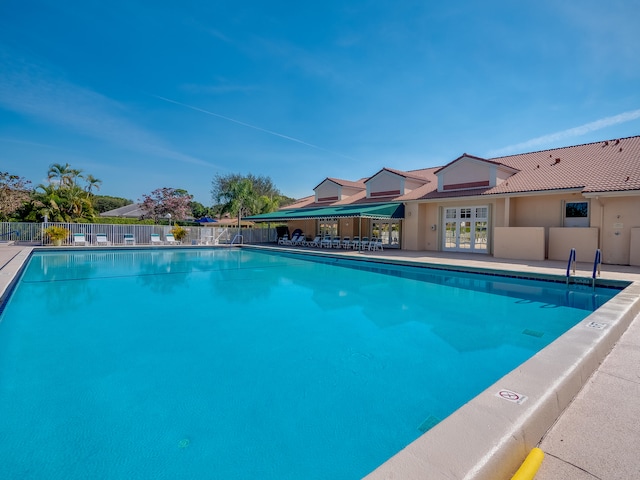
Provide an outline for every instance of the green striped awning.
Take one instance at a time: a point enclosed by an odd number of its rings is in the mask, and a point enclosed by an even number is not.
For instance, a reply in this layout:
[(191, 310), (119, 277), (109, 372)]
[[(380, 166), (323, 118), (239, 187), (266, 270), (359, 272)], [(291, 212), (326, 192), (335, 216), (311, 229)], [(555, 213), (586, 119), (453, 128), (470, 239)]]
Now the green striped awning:
[(274, 212), (246, 217), (243, 219), (258, 222), (284, 222), (290, 220), (317, 219), (333, 219), (349, 217), (358, 218), (385, 219), (402, 219), (404, 216), (404, 205), (400, 203), (386, 203), (382, 204), (348, 205), (325, 207), (317, 207), (293, 209), (285, 209)]

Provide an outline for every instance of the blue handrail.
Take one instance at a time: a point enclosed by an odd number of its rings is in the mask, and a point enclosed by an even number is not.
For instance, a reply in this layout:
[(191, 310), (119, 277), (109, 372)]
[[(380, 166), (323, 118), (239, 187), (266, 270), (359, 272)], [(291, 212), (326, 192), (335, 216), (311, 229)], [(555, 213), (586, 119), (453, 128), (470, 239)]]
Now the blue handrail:
[(19, 234), (19, 231), (15, 230), (17, 231), (10, 231), (6, 233), (2, 234), (0, 234), (0, 237), (8, 236), (14, 234)]
[(601, 250), (597, 248), (595, 255), (595, 256), (592, 275), (592, 285), (595, 289), (595, 285), (596, 271), (598, 276), (600, 276), (601, 254)]
[(569, 282), (570, 272), (572, 265), (573, 267), (573, 273), (575, 276), (575, 270), (576, 252), (575, 248), (572, 248), (570, 252), (566, 273), (566, 279), (567, 285)]

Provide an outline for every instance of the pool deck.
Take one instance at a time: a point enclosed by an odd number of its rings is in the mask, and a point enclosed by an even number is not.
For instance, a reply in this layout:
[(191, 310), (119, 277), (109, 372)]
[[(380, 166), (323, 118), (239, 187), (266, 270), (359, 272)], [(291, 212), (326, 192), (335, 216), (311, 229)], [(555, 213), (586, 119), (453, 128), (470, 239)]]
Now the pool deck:
[[(640, 478), (640, 456), (637, 451), (640, 440), (640, 318), (636, 307), (629, 312), (630, 320), (623, 322), (618, 330), (613, 327), (594, 343), (592, 350), (578, 352), (580, 359), (567, 361), (590, 363), (592, 367), (579, 367), (577, 375), (560, 372), (569, 387), (562, 387), (552, 394), (558, 397), (571, 395), (563, 401), (556, 400), (561, 406), (559, 412), (534, 395), (525, 403), (504, 402), (504, 418), (499, 418), (487, 405), (492, 402), (500, 402), (492, 392), (481, 395), (470, 417), (458, 412), (435, 427), (437, 441), (428, 443), (429, 432), (415, 442), (425, 439), (424, 445), (411, 445), (370, 474), (366, 479), (469, 479), (478, 478), (509, 479), (528, 451), (528, 447), (538, 445), (546, 455), (535, 480), (604, 480)], [(548, 275), (565, 276), (567, 262), (549, 261), (520, 261), (499, 259), (479, 254), (456, 254), (437, 252), (384, 251), (363, 253), (333, 250), (325, 252), (360, 258), (367, 256), (394, 261), (406, 261), (435, 265)], [(0, 245), (0, 295), (4, 294), (17, 270), (15, 266), (31, 252), (31, 247)], [(485, 462), (473, 462), (465, 458), (468, 449), (474, 453), (477, 446), (459, 445), (452, 447), (450, 441), (459, 442), (460, 432), (456, 436), (446, 430), (457, 424), (470, 432), (476, 428), (488, 430), (481, 438), (486, 438), (485, 453), (478, 454)], [(633, 302), (640, 291), (640, 267), (602, 265), (600, 279), (634, 281), (628, 302)], [(559, 346), (539, 375), (551, 370), (547, 377), (555, 375), (554, 367), (558, 356), (571, 357), (576, 353), (570, 349), (593, 333), (584, 328), (568, 338), (570, 342)], [(514, 443), (514, 434), (493, 431), (492, 426), (506, 420), (524, 432), (526, 451), (521, 446), (502, 449), (507, 444)], [(527, 377), (523, 383), (514, 382), (519, 392), (540, 387), (544, 392), (551, 389), (546, 379), (537, 386), (537, 378)], [(576, 277), (591, 278), (592, 264), (577, 263)], [(551, 427), (537, 433), (535, 425), (542, 416), (547, 418)], [(425, 446), (431, 452), (440, 450), (436, 460), (424, 458)], [(496, 457), (503, 461), (504, 469), (489, 466)], [(524, 409), (537, 411), (534, 415), (523, 414)], [(533, 444), (529, 439), (538, 437)], [(509, 452), (507, 458), (502, 450)]]

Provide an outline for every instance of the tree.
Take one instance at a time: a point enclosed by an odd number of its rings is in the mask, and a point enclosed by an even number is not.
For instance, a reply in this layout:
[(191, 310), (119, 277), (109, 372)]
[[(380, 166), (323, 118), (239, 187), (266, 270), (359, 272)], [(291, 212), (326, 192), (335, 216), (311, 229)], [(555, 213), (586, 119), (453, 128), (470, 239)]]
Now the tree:
[(54, 164), (50, 165), (47, 178), (50, 184), (57, 184), (58, 188), (69, 187), (75, 184), (78, 178), (82, 178), (81, 173), (83, 171), (76, 169), (72, 169), (70, 165), (67, 162), (65, 165), (59, 164)]
[(92, 192), (95, 188), (96, 191), (99, 190), (102, 183), (103, 182), (99, 179), (90, 174), (86, 175), (85, 180), (87, 184), (84, 189), (88, 192), (86, 193), (92, 194)]
[(229, 183), (225, 192), (222, 192), (217, 199), (218, 202), (222, 201), (221, 213), (229, 213), (238, 217), (238, 225), (240, 228), (242, 216), (250, 215), (255, 211), (257, 199), (253, 189), (253, 183), (247, 178), (236, 180)]
[[(224, 176), (217, 174), (212, 181), (212, 197), (215, 205), (212, 209), (221, 214), (228, 212), (238, 216), (238, 212), (244, 216), (271, 212), (278, 209), (283, 199), (288, 198), (282, 196), (269, 177), (250, 175), (231, 174)], [(236, 197), (241, 198), (241, 202), (236, 203)], [(238, 207), (242, 204), (241, 213)]]
[(0, 172), (0, 220), (5, 221), (25, 203), (29, 201), (30, 197), (30, 190), (29, 186), (31, 182), (22, 177), (5, 172)]
[[(68, 163), (64, 164), (51, 164), (47, 174), (48, 184), (39, 184), (31, 195), (31, 208), (26, 214), (26, 219), (34, 221), (40, 221), (46, 218), (50, 221), (87, 223), (95, 220), (95, 211), (93, 206), (91, 190), (102, 182), (91, 175), (83, 176), (81, 170), (72, 168)], [(88, 182), (88, 186), (83, 187), (80, 183), (81, 178)]]
[(133, 203), (133, 201), (125, 198), (108, 196), (98, 195), (93, 195), (92, 198), (93, 208), (97, 213), (101, 213), (116, 209)]
[(148, 195), (143, 195), (143, 200), (140, 207), (145, 211), (145, 217), (151, 218), (156, 222), (161, 218), (166, 217), (170, 214), (172, 219), (181, 220), (185, 219), (190, 212), (189, 206), (192, 198), (186, 190), (175, 189), (166, 187), (155, 190)]

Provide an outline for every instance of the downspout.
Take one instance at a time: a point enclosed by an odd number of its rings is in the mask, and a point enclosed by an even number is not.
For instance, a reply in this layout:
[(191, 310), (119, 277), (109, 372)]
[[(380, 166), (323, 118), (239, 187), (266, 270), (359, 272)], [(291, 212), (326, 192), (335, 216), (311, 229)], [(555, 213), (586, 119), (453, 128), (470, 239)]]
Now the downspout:
[(359, 252), (359, 254), (362, 250), (361, 251), (362, 241), (361, 229), (362, 225), (362, 216), (359, 216), (359, 237), (360, 241), (358, 242)]

